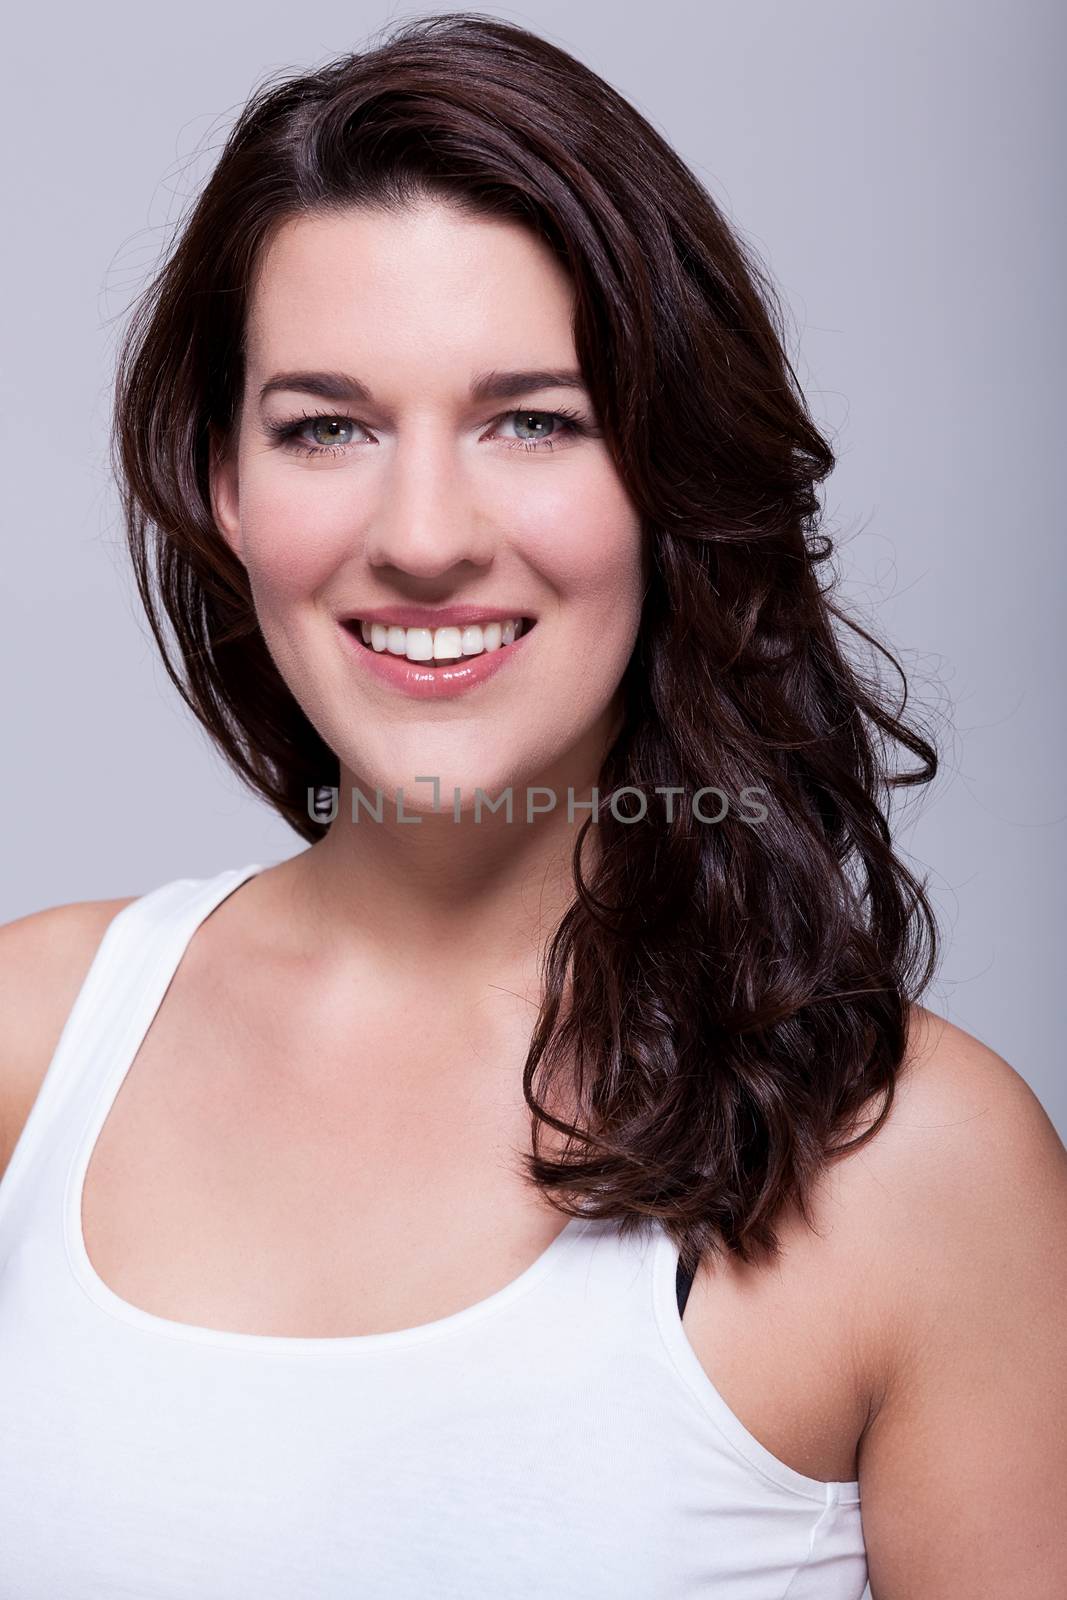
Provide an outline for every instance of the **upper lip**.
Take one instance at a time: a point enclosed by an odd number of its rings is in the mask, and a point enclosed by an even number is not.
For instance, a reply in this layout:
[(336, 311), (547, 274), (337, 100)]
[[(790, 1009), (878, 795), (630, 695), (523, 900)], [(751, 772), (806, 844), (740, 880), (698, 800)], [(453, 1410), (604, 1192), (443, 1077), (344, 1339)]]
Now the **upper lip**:
[(465, 627), (495, 621), (503, 622), (532, 616), (521, 608), (503, 608), (472, 604), (433, 608), (397, 604), (399, 605), (347, 611), (339, 618), (344, 624), (358, 620), (367, 623), (391, 624), (404, 627), (419, 627), (432, 630), (447, 626)]

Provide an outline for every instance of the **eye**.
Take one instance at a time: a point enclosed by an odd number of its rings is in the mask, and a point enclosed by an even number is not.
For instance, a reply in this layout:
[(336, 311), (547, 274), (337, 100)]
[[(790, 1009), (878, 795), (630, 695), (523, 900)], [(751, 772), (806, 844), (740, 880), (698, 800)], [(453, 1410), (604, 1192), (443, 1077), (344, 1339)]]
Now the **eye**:
[[(353, 440), (340, 438), (345, 430), (365, 429), (364, 425), (347, 416), (323, 412), (311, 413), (304, 412), (297, 418), (265, 424), (266, 432), (276, 446), (307, 456), (343, 456), (349, 452)], [(552, 411), (522, 409), (505, 412), (490, 425), (493, 430), (515, 418), (520, 437), (500, 440), (507, 448), (546, 452), (558, 447), (562, 439), (588, 434), (591, 430), (578, 413), (567, 409)], [(533, 437), (522, 437), (523, 430), (529, 430)]]
[[(518, 410), (505, 413), (493, 426), (515, 418), (519, 427), (523, 429), (530, 427), (534, 430), (533, 438), (522, 438), (503, 441), (510, 446), (532, 450), (549, 450), (556, 447), (558, 442), (557, 436), (562, 432), (562, 438), (587, 432), (578, 413), (568, 410), (554, 411)], [(562, 424), (562, 429), (555, 427), (550, 435), (544, 432), (546, 424)]]
[[(266, 431), (276, 445), (306, 455), (344, 455), (347, 450), (347, 442), (336, 443), (338, 429), (353, 429), (359, 426), (352, 418), (324, 413), (305, 413), (300, 417), (286, 421), (266, 423)], [(309, 428), (314, 436), (309, 443), (300, 437)], [(320, 438), (313, 438), (317, 432)]]

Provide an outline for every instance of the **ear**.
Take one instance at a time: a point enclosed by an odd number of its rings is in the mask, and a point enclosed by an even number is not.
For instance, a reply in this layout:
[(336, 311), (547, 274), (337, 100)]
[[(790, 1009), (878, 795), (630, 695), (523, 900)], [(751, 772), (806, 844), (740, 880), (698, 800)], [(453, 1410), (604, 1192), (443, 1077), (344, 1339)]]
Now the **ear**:
[(216, 525), (224, 540), (239, 560), (243, 562), (239, 510), (237, 456), (236, 441), (232, 434), (228, 440), (222, 439), (213, 426), (210, 431), (209, 460), (209, 481), (212, 512)]

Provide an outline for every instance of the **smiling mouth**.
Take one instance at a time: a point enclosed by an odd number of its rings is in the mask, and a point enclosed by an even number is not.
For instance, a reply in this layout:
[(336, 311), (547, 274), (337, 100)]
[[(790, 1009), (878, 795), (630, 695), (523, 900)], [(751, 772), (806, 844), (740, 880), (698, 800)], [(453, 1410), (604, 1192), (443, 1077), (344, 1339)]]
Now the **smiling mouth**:
[(377, 654), (387, 654), (419, 666), (434, 669), (454, 667), (508, 647), (531, 631), (536, 624), (536, 619), (522, 617), (506, 623), (494, 622), (482, 626), (427, 628), (410, 628), (384, 624), (368, 624), (355, 617), (344, 619), (343, 625), (363, 647)]

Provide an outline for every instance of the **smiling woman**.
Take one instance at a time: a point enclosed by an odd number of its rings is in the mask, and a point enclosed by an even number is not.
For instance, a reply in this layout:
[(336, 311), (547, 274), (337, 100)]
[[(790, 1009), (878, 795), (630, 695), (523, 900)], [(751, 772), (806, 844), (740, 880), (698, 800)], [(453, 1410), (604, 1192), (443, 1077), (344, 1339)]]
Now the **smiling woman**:
[(1067, 1296), (1067, 1160), (1043, 1110), (1007, 1062), (917, 1004), (935, 968), (937, 932), (925, 893), (892, 846), (887, 795), (935, 774), (936, 750), (847, 645), (873, 642), (832, 595), (817, 488), (834, 464), (789, 367), (774, 292), (697, 179), (635, 108), (555, 44), (487, 16), (455, 14), (407, 22), (378, 47), (256, 91), (127, 333), (117, 373), (114, 458), (140, 594), (173, 683), (229, 763), (308, 846), (286, 861), (169, 882), (134, 900), (60, 907), (0, 928), (0, 1012), (17, 1019), (0, 1043), (0, 1593), (26, 1599), (200, 1596), (658, 1600), (858, 1600), (869, 1573), (875, 1600), (1052, 1597), (1064, 1588), (1062, 1312)]

